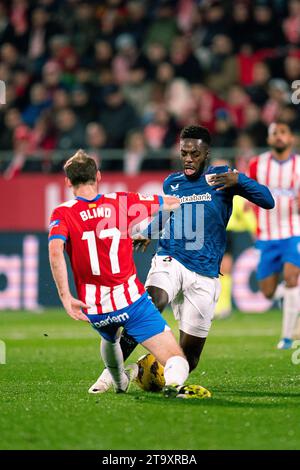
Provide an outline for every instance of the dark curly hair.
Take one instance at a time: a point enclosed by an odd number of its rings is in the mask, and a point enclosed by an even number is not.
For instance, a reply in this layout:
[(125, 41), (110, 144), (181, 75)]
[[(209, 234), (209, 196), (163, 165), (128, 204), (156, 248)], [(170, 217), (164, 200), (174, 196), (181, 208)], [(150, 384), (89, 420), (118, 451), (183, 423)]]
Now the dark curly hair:
[(180, 139), (200, 139), (209, 146), (211, 145), (211, 137), (210, 133), (207, 128), (206, 128), (202, 126), (197, 126), (191, 125), (183, 128), (180, 134)]

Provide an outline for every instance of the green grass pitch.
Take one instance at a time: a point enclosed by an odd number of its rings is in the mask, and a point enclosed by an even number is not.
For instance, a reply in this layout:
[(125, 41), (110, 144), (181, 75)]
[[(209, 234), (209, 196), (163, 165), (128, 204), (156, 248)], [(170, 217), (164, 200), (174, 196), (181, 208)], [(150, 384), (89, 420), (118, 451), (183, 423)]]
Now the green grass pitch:
[[(236, 313), (227, 320), (215, 321), (204, 351), (201, 363), (189, 379), (189, 383), (199, 383), (211, 390), (214, 396), (207, 400), (167, 400), (159, 395), (143, 392), (134, 385), (128, 395), (116, 395), (112, 392), (94, 396), (88, 395), (87, 390), (97, 377), (102, 367), (99, 361), (99, 337), (87, 324), (72, 321), (60, 310), (49, 310), (42, 314), (0, 312), (0, 339), (6, 341), (7, 363), (0, 366), (0, 449), (94, 449), (98, 450), (131, 449), (159, 450), (170, 449), (300, 449), (300, 365), (293, 365), (291, 359), (292, 351), (277, 351), (275, 347), (280, 330), (281, 316), (275, 311), (261, 315), (248, 315)], [(132, 356), (135, 360), (144, 352), (140, 346)], [(176, 331), (175, 324), (169, 312), (167, 318)]]

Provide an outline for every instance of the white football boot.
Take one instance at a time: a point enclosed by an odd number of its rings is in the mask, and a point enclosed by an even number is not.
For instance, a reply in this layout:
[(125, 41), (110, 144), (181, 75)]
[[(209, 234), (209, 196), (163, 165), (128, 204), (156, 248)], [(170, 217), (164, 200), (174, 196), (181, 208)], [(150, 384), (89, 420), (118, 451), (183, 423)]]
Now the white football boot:
[[(105, 368), (95, 383), (89, 388), (88, 393), (93, 394), (99, 394), (107, 392), (113, 385), (113, 381), (109, 371)], [(128, 391), (132, 381), (136, 379), (138, 372), (138, 368), (137, 364), (133, 363), (126, 366), (125, 371), (129, 379), (129, 383), (126, 391)]]
[(292, 348), (293, 344), (293, 339), (289, 338), (282, 338), (277, 345), (277, 349), (280, 350), (287, 350)]
[(89, 388), (88, 393), (93, 394), (99, 394), (107, 392), (111, 387), (113, 384), (112, 378), (108, 370), (105, 368), (95, 383)]

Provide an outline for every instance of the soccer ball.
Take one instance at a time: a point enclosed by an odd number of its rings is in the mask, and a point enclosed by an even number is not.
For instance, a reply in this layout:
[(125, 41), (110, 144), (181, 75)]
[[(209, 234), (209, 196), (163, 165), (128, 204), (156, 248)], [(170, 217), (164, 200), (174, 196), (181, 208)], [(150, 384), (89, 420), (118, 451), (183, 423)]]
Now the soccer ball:
[(139, 358), (137, 362), (138, 368), (138, 375), (136, 381), (140, 388), (145, 391), (157, 392), (161, 391), (165, 384), (164, 373), (164, 368), (156, 359), (152, 354), (149, 353)]

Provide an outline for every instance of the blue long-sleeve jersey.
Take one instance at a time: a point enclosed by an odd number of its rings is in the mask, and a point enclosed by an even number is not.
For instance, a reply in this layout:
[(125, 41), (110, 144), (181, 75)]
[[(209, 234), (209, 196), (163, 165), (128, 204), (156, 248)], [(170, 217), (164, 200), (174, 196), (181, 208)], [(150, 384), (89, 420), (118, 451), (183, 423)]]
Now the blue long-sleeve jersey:
[(227, 172), (229, 168), (225, 166), (218, 167), (210, 167), (196, 180), (189, 179), (182, 173), (175, 173), (168, 176), (164, 182), (163, 189), (165, 194), (179, 197), (181, 201), (180, 209), (170, 214), (160, 212), (158, 215), (143, 233), (149, 238), (155, 238), (160, 231), (157, 254), (173, 257), (190, 270), (209, 277), (215, 277), (219, 275), (220, 265), (224, 254), (226, 242), (226, 229), (232, 210), (233, 195), (239, 195), (259, 206), (268, 210), (274, 207), (274, 200), (268, 188), (240, 173), (238, 177), (238, 184), (228, 189), (216, 191), (216, 187), (210, 186), (207, 181), (207, 175), (217, 173)]

